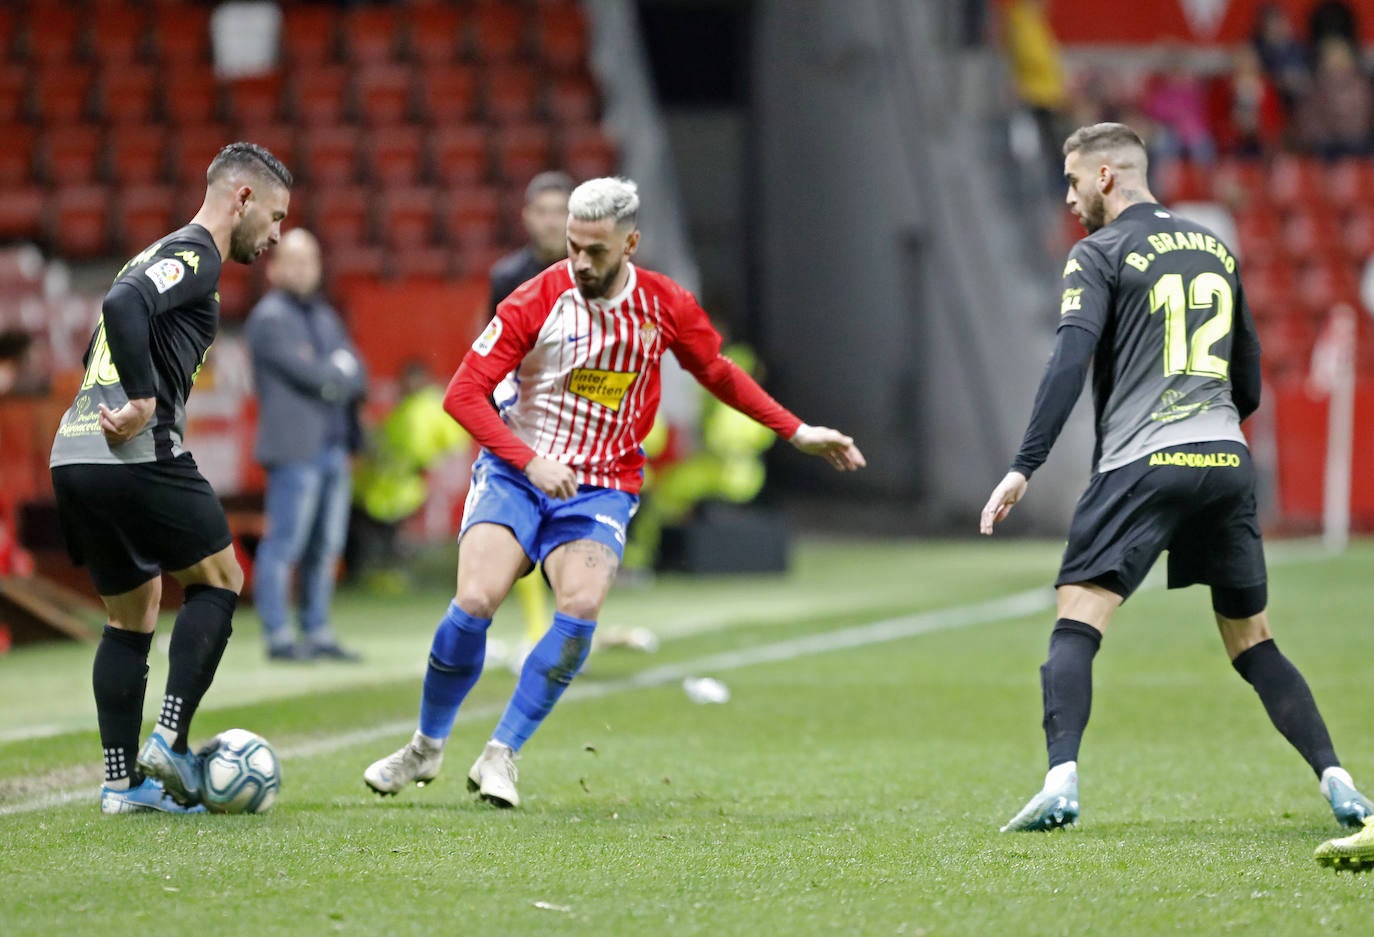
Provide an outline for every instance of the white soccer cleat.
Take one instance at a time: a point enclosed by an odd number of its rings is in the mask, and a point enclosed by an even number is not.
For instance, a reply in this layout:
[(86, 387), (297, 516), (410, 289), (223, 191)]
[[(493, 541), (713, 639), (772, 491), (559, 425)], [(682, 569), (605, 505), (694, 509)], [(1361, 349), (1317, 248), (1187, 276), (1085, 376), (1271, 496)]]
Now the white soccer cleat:
[(470, 791), (478, 792), (482, 799), (500, 808), (513, 808), (520, 804), (517, 788), (518, 773), (514, 763), (515, 754), (509, 747), (494, 741), (488, 741), (482, 754), (473, 765), (468, 776), (468, 787)]
[(411, 783), (423, 785), (435, 779), (441, 769), (443, 758), (442, 748), (430, 749), (422, 746), (422, 737), (417, 730), (410, 743), (390, 755), (373, 763), (364, 771), (364, 782), (375, 792), (382, 795), (395, 795)]

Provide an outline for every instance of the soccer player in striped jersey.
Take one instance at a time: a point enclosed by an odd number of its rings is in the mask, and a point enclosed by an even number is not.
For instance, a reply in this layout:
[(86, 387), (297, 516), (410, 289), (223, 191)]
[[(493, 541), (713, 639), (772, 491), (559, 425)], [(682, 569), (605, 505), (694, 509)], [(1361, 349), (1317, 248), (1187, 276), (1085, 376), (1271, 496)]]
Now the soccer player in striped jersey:
[[(529, 654), (507, 708), (468, 777), (468, 787), (496, 807), (518, 806), (514, 757), (546, 717), (586, 659), (598, 615), (618, 569), (642, 477), (642, 442), (652, 426), (660, 397), (660, 359), (668, 350), (710, 393), (773, 430), (800, 450), (824, 458), (840, 471), (861, 469), (866, 462), (851, 438), (834, 429), (804, 424), (720, 353), (721, 338), (691, 294), (667, 277), (631, 263), (639, 243), (637, 187), (627, 179), (603, 178), (586, 181), (571, 193), (567, 226), (568, 262), (547, 269), (500, 303), (495, 317), (473, 345), (449, 385), (444, 406), (484, 448), (476, 462), (461, 531), (456, 594), (434, 635), (422, 695), (418, 728), (409, 744), (365, 769), (365, 783), (380, 794), (395, 794), (411, 783), (425, 783), (439, 774), (444, 748), (459, 707), (481, 673), (490, 619), (516, 580), (541, 563), (556, 598), (552, 626)], [(488, 402), (499, 383), (500, 414)]]

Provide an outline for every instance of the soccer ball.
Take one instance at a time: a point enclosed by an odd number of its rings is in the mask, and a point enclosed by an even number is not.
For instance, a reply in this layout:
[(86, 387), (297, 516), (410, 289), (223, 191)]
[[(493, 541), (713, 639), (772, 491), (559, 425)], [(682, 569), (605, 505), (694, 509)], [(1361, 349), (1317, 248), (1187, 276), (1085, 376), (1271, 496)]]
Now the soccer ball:
[(264, 738), (248, 730), (236, 728), (224, 731), (213, 738), (199, 753), (204, 760), (203, 802), (209, 811), (217, 813), (262, 813), (272, 806), (280, 789), (281, 777), (280, 761), (272, 747)]

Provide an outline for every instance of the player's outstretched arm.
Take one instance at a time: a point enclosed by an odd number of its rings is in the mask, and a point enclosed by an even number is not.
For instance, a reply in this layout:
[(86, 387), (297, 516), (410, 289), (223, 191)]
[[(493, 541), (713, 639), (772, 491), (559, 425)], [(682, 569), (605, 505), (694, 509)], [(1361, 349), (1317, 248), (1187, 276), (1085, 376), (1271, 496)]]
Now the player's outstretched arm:
[(1026, 476), (1017, 471), (1009, 471), (994, 489), (981, 513), (980, 524), (980, 533), (991, 536), (995, 524), (1006, 518), (1014, 505), (1024, 497), (1028, 484)]
[(825, 458), (838, 471), (853, 471), (866, 466), (866, 460), (851, 438), (837, 430), (828, 427), (807, 425), (803, 423), (796, 431), (789, 440), (794, 447), (803, 452)]

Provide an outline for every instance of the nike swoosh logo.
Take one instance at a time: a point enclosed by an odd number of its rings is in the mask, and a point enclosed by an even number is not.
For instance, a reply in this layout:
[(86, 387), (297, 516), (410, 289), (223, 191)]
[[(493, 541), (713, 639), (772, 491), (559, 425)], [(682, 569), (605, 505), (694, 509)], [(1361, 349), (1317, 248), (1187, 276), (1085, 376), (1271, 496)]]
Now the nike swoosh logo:
[(568, 336), (567, 339), (568, 342), (577, 342), (586, 339), (591, 338), (590, 333), (582, 335), (578, 335)]

